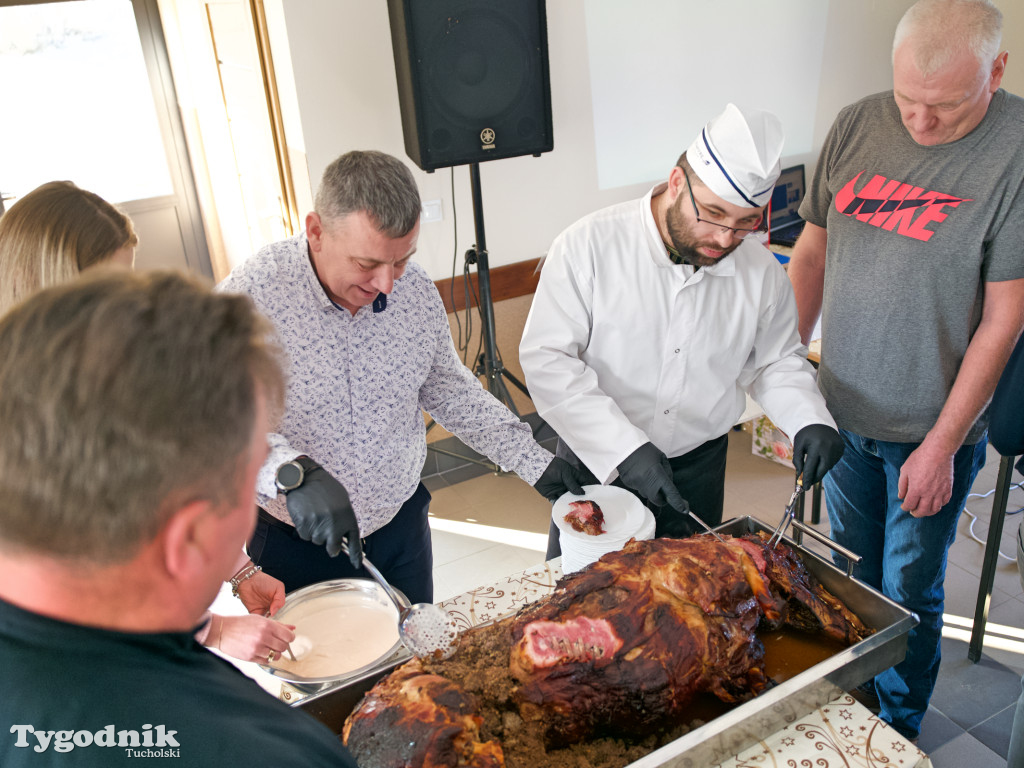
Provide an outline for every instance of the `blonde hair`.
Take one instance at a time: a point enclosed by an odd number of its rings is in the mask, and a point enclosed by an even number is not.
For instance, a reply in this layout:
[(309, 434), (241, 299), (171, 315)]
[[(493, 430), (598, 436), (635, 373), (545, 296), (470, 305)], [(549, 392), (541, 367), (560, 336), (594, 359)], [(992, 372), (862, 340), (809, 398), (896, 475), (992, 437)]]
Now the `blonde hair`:
[(121, 248), (137, 246), (138, 238), (129, 217), (94, 193), (82, 189), (69, 181), (54, 181), (42, 185), (18, 200), (0, 218), (0, 315), (22, 299), (41, 289), (61, 284), (76, 277), (82, 270), (106, 260)]
[(272, 420), (281, 413), (284, 391), (282, 352), (273, 340), (271, 324), (258, 313), (248, 295), (214, 292), (200, 279), (172, 270), (139, 273), (102, 267), (62, 286), (41, 290), (0, 317), (0, 499), (0, 548), (98, 564), (126, 561), (155, 535), (181, 504), (209, 499), (219, 511), (237, 507), (243, 492), (244, 469), (257, 426), (257, 404), (264, 402)]
[(919, 0), (905, 12), (895, 30), (893, 46), (893, 61), (898, 49), (907, 41), (913, 42), (914, 64), (923, 76), (935, 75), (952, 61), (956, 55), (967, 51), (976, 58), (982, 75), (987, 75), (1000, 51), (1002, 28), (1002, 12), (988, 0)]

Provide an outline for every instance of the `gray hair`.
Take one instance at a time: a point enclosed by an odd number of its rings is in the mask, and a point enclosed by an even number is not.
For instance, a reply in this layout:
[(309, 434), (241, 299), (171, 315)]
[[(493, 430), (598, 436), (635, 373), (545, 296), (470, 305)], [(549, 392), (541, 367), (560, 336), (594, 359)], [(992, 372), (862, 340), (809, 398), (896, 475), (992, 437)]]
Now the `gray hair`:
[(137, 273), (100, 267), (76, 280), (38, 292), (0, 317), (0, 499), (0, 548), (99, 565), (126, 561), (155, 536), (177, 509), (194, 500), (209, 500), (217, 511), (233, 508), (253, 489), (243, 486), (244, 470), (254, 435), (258, 402), (262, 397), (272, 415), (280, 414), (284, 389), (280, 350), (271, 340), (272, 329), (245, 294), (214, 293), (206, 284), (176, 271)]
[(315, 210), (325, 224), (336, 224), (350, 214), (365, 211), (374, 221), (378, 230), (391, 238), (405, 237), (414, 227), (420, 217), (421, 201), (415, 180), (409, 168), (395, 157), (378, 151), (351, 151), (337, 158), (325, 169), (315, 199)]
[(987, 74), (1000, 51), (1003, 13), (988, 0), (918, 0), (903, 16), (896, 28), (893, 45), (893, 59), (901, 45), (909, 40), (914, 42), (914, 61), (919, 71), (926, 76), (934, 74), (943, 68), (957, 55), (968, 51), (978, 60), (979, 68)]

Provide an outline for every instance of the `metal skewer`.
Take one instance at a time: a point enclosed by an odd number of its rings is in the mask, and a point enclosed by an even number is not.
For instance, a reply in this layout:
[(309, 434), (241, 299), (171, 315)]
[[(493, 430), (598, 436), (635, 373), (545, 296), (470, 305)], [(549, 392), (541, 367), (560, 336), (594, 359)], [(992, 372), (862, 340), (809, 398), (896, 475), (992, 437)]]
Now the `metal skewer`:
[(687, 509), (687, 513), (695, 520), (709, 533), (724, 544), (725, 540), (717, 533), (704, 521), (691, 510)]

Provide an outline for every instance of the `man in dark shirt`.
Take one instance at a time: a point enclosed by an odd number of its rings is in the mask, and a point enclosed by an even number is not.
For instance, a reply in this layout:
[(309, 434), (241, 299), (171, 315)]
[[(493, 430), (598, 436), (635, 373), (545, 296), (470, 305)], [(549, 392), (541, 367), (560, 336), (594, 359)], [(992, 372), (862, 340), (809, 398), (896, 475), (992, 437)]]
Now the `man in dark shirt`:
[(283, 382), (276, 349), (267, 343), (270, 329), (245, 297), (215, 294), (181, 274), (102, 272), (35, 295), (0, 320), (0, 546), (0, 766), (114, 766), (149, 757), (173, 757), (190, 766), (258, 765), (355, 766), (354, 761), (330, 730), (265, 693), (252, 681), (196, 643), (192, 634), (223, 581), (231, 576), (239, 548), (255, 527), (254, 479), (267, 451), (265, 436), (283, 400)]

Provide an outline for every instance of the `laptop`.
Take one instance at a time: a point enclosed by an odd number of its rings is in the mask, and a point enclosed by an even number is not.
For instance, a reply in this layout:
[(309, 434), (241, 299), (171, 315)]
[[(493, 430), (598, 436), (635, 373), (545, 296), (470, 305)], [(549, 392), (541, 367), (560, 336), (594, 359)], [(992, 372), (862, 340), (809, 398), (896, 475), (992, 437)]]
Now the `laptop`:
[(769, 244), (774, 245), (792, 246), (801, 232), (805, 222), (797, 213), (805, 192), (805, 171), (804, 164), (782, 169), (771, 198), (769, 222)]

